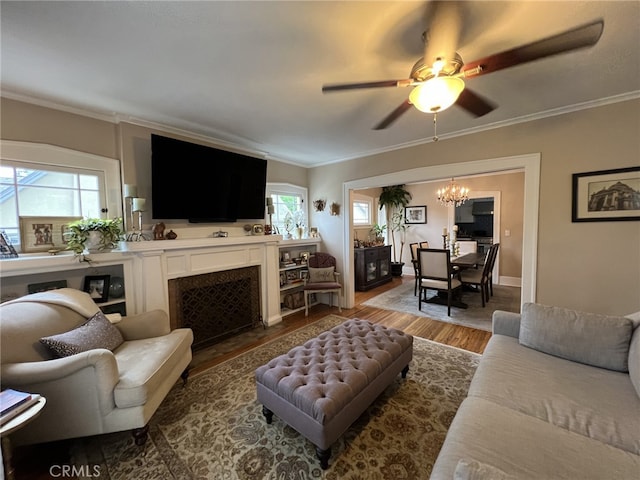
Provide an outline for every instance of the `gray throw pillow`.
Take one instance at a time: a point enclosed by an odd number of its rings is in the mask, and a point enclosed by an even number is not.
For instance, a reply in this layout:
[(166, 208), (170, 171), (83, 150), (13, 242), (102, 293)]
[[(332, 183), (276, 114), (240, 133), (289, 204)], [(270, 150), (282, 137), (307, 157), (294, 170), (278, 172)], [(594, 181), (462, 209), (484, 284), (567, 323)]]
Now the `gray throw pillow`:
[(111, 324), (104, 314), (100, 311), (87, 320), (85, 323), (73, 330), (56, 335), (41, 338), (40, 342), (47, 346), (57, 357), (64, 357), (90, 350), (98, 348), (104, 348), (112, 351), (123, 343), (124, 340), (118, 328)]
[(523, 304), (519, 338), (519, 343), (542, 352), (573, 361), (615, 371), (628, 372), (628, 357), (633, 325), (632, 320), (624, 317), (609, 316), (531, 303)]
[(317, 268), (309, 267), (309, 283), (316, 283), (335, 282), (334, 272), (335, 268), (333, 267)]
[(628, 367), (631, 380), (634, 387), (639, 397), (640, 397), (640, 312), (636, 312), (635, 314), (628, 315), (627, 318), (631, 319), (634, 325), (634, 332), (632, 336), (629, 353)]

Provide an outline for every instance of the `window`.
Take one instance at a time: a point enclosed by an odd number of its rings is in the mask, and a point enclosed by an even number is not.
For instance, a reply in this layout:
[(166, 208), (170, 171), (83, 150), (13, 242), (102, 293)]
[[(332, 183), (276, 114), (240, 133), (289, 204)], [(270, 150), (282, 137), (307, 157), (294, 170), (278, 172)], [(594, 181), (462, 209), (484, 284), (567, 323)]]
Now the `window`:
[[(111, 218), (120, 216), (121, 208), (116, 202), (120, 201), (119, 161), (115, 160), (51, 146), (21, 142), (2, 141), (2, 160), (0, 164), (0, 231), (4, 230), (14, 247), (19, 250), (20, 243), (19, 216), (52, 216), (105, 218), (111, 204), (114, 215), (107, 215)], [(116, 186), (117, 197), (109, 203), (107, 193), (110, 179)]]
[(287, 232), (292, 233), (296, 225), (300, 225), (306, 229), (308, 228), (307, 221), (307, 189), (289, 184), (269, 184), (268, 182), (266, 191), (268, 196), (272, 197), (274, 208), (274, 214), (271, 215), (271, 220), (267, 214), (266, 221), (271, 223), (275, 228), (275, 233), (286, 234)]
[(354, 198), (352, 206), (353, 208), (353, 224), (356, 226), (368, 226), (373, 224), (372, 217), (373, 200), (369, 197), (358, 195), (354, 195)]

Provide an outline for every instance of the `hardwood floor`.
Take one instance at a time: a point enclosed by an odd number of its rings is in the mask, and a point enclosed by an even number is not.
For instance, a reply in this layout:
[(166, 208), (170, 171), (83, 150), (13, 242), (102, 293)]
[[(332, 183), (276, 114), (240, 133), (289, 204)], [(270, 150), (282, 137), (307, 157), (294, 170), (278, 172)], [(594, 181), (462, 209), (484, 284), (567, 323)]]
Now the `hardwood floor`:
[(282, 323), (269, 328), (262, 337), (243, 344), (236, 343), (228, 352), (221, 354), (210, 360), (198, 362), (192, 369), (192, 373), (197, 373), (225, 360), (273, 339), (320, 319), (329, 314), (335, 314), (350, 318), (361, 318), (402, 330), (413, 335), (477, 353), (482, 353), (491, 335), (490, 332), (438, 321), (401, 312), (384, 310), (361, 304), (369, 299), (404, 283), (413, 283), (413, 276), (395, 277), (388, 283), (366, 292), (355, 292), (355, 307), (351, 309), (343, 309), (341, 314), (336, 307), (320, 304), (310, 309), (308, 318), (304, 316), (304, 310), (285, 317)]
[[(350, 318), (361, 318), (402, 330), (413, 335), (477, 353), (482, 353), (491, 335), (490, 332), (442, 322), (401, 312), (383, 310), (362, 305), (367, 300), (405, 282), (413, 283), (413, 276), (403, 276), (368, 292), (355, 292), (355, 307), (351, 309), (343, 309), (341, 314), (336, 308), (325, 305), (316, 305), (310, 310), (308, 318), (304, 316), (304, 311), (285, 317), (281, 324), (268, 328), (259, 338), (244, 342), (235, 342), (232, 348), (208, 360), (200, 362), (191, 369), (191, 373), (197, 373), (239, 354), (320, 319), (329, 314), (335, 314)], [(15, 480), (43, 480), (53, 478), (50, 472), (52, 466), (70, 465), (69, 450), (72, 441), (62, 441), (19, 448), (14, 452)], [(60, 472), (60, 468), (55, 466), (53, 473)]]

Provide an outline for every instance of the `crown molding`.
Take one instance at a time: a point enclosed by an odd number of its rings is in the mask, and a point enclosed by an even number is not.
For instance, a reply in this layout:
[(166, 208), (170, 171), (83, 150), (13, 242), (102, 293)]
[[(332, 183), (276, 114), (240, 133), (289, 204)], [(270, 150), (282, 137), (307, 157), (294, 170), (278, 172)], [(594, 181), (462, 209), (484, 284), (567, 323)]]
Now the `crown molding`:
[[(464, 136), (490, 130), (533, 121), (579, 111), (640, 98), (640, 90), (595, 100), (544, 111), (536, 113), (489, 124), (448, 133), (438, 134), (438, 140), (444, 140)], [(422, 139), (395, 145), (384, 148), (371, 150), (363, 152), (357, 154), (316, 165), (314, 166), (322, 166), (371, 156), (398, 150), (422, 145), (434, 142), (433, 137)]]
[[(123, 123), (128, 123), (185, 137), (206, 142), (241, 153), (305, 168), (313, 168), (381, 154), (402, 149), (423, 145), (434, 142), (432, 137), (411, 141), (382, 148), (359, 152), (355, 154), (312, 165), (308, 165), (271, 155), (267, 152), (241, 145), (256, 143), (250, 140), (240, 137), (235, 137), (233, 141), (225, 141), (220, 138), (183, 129), (121, 113), (92, 110), (66, 105), (52, 101), (13, 92), (2, 90), (1, 96), (10, 99), (83, 116), (116, 124)], [(437, 135), (439, 140), (444, 140), (491, 130), (593, 108), (640, 98), (640, 90), (549, 110), (476, 127)], [(208, 129), (200, 125), (192, 125), (195, 130)], [(220, 136), (231, 136), (220, 132)]]

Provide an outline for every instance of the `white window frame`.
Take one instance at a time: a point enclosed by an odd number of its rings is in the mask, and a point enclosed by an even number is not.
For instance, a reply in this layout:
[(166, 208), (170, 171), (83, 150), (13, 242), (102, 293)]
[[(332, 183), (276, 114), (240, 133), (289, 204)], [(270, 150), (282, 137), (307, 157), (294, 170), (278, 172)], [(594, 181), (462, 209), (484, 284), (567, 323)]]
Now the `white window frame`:
[[(308, 199), (308, 192), (307, 188), (287, 183), (272, 183), (268, 182), (266, 185), (266, 196), (270, 197), (273, 195), (286, 195), (299, 196), (301, 199), (303, 212), (307, 223), (309, 222)], [(269, 217), (267, 213), (265, 216), (265, 222), (269, 224)], [(280, 234), (286, 233), (281, 228)], [(274, 218), (274, 226), (277, 226)]]
[[(373, 197), (363, 195), (359, 194), (353, 194), (352, 207), (353, 222), (354, 226), (359, 227), (371, 227), (375, 223), (373, 220), (374, 215), (373, 212), (374, 205), (374, 201)], [(368, 208), (368, 219), (364, 222), (357, 222), (353, 209), (356, 203), (366, 204)]]
[(0, 163), (13, 167), (17, 164), (31, 168), (54, 169), (76, 171), (80, 173), (92, 172), (96, 174), (99, 178), (104, 179), (104, 184), (100, 188), (101, 208), (107, 208), (107, 213), (102, 214), (102, 218), (114, 218), (123, 217), (120, 166), (119, 160), (46, 144), (14, 141), (0, 140)]

